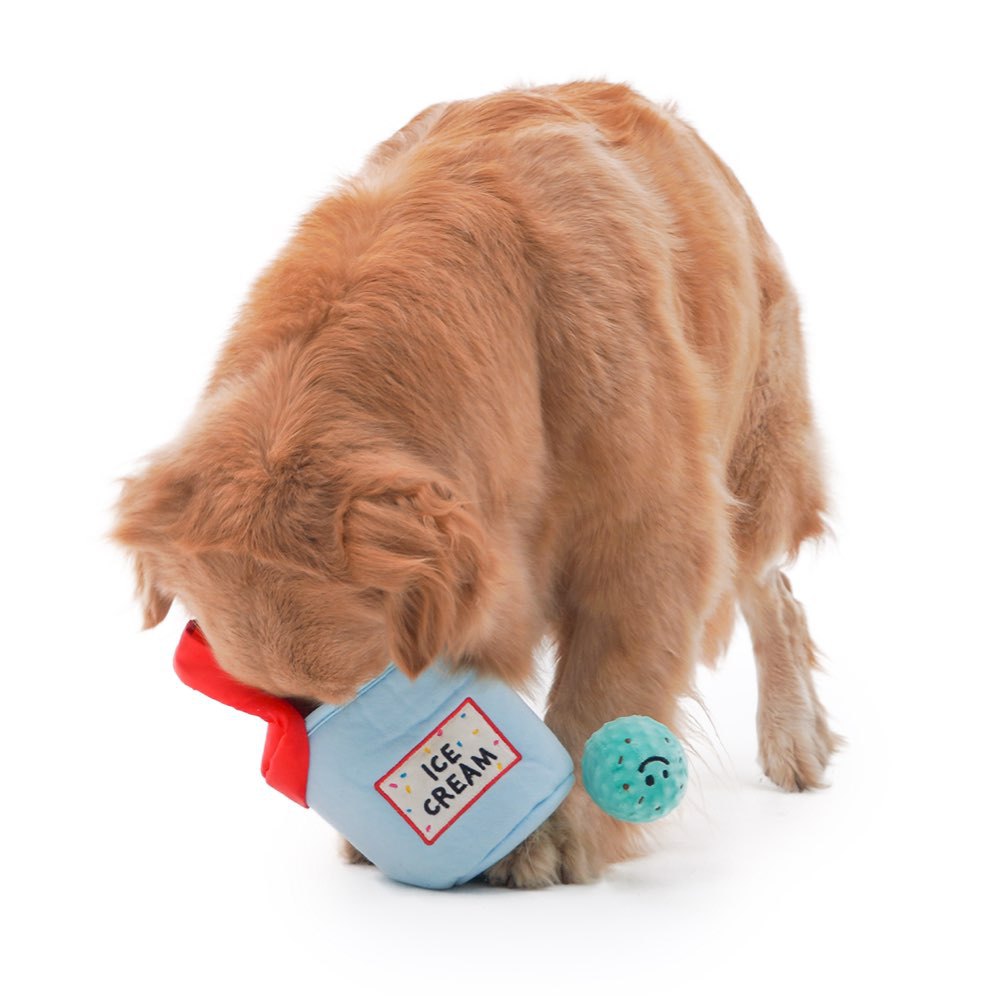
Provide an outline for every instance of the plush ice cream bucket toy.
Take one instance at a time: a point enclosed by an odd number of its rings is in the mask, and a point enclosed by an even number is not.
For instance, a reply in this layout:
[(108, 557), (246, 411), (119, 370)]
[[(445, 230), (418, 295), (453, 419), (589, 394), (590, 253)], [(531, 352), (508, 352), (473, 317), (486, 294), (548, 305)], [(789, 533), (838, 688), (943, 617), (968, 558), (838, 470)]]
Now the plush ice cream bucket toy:
[(219, 667), (201, 630), (194, 621), (187, 625), (173, 660), (183, 682), (219, 701), (268, 721), (262, 768), (266, 781), (301, 805), (314, 809), (389, 877), (412, 885), (440, 889), (470, 881), (512, 850), (554, 812), (574, 784), (573, 761), (555, 736), (515, 692), (500, 682), (453, 671), (438, 662), (413, 681), (391, 665), (343, 704), (323, 705), (305, 718), (287, 701), (236, 681)]

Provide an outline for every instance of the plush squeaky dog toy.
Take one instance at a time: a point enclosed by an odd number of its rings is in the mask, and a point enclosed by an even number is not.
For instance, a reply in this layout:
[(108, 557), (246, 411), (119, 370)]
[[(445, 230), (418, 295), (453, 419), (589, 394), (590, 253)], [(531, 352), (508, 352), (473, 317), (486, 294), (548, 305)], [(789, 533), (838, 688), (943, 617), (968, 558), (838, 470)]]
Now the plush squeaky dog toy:
[[(314, 809), (389, 877), (413, 885), (439, 890), (470, 881), (506, 855), (549, 817), (574, 785), (573, 762), (559, 741), (517, 693), (501, 682), (433, 665), (413, 681), (391, 665), (343, 704), (324, 704), (304, 718), (290, 702), (239, 682), (220, 668), (200, 627), (192, 620), (185, 628), (174, 657), (174, 667), (182, 682), (218, 701), (266, 720), (268, 727), (261, 769), (267, 782), (299, 804)], [(680, 801), (688, 779), (681, 745), (667, 727), (647, 717), (631, 716), (607, 723), (589, 739), (581, 766), (585, 787), (596, 803), (615, 818), (641, 822), (662, 817)]]

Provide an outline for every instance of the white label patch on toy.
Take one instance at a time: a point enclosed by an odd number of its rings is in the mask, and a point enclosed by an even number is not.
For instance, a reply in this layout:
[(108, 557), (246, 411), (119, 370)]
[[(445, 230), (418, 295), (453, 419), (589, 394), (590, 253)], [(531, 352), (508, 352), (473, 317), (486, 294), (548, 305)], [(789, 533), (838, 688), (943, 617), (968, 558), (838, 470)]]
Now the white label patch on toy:
[(468, 698), (437, 726), (386, 774), (373, 784), (376, 789), (429, 846), (521, 759), (520, 753), (504, 736), (472, 698)]

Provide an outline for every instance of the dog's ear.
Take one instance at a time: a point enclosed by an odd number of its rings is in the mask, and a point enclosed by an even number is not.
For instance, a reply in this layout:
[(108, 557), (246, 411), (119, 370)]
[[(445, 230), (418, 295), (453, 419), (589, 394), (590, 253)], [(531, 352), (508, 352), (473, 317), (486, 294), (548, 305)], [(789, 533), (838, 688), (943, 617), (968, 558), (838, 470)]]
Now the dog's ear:
[(377, 494), (354, 498), (346, 506), (341, 526), (348, 570), (355, 581), (382, 594), (387, 618), (389, 647), (395, 663), (413, 678), (445, 651), (457, 653), (461, 641), (482, 606), (491, 573), (492, 562), (479, 521), (443, 482), (394, 483)]
[(136, 580), (136, 595), (143, 608), (143, 629), (154, 627), (164, 619), (173, 600), (173, 593), (165, 590), (155, 571), (155, 553), (167, 546), (172, 528), (183, 513), (190, 499), (193, 482), (173, 469), (162, 466), (152, 466), (139, 476), (124, 479), (121, 494), (116, 507), (114, 525), (108, 536), (112, 541), (122, 546), (132, 555)]
[(174, 599), (173, 594), (164, 591), (156, 580), (153, 567), (148, 554), (137, 552), (134, 555), (134, 567), (136, 579), (136, 596), (142, 605), (143, 615), (143, 629), (152, 628), (164, 620)]

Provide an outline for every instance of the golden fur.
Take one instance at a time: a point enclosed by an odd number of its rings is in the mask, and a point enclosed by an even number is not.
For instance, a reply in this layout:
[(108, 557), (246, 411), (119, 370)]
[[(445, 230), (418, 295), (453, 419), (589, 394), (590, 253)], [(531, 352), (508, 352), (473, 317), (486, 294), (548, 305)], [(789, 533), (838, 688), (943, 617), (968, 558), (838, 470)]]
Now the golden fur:
[[(813, 652), (804, 617), (778, 565), (824, 529), (825, 496), (807, 389), (797, 304), (777, 251), (736, 179), (686, 123), (623, 85), (579, 81), (429, 107), (373, 152), (360, 174), (312, 210), (251, 293), (187, 429), (123, 487), (114, 537), (133, 553), (148, 627), (161, 621), (175, 595), (198, 617), (223, 666), (240, 679), (280, 695), (339, 701), (393, 660), (413, 676), (439, 656), (521, 686), (532, 673), (534, 648), (546, 633), (556, 637), (557, 665), (546, 720), (577, 759), (587, 736), (609, 718), (638, 711), (679, 726), (678, 700), (690, 691), (695, 663), (723, 652), (738, 602), (751, 629), (758, 664), (760, 757), (767, 775), (788, 790), (816, 786), (836, 744), (812, 685)], [(549, 822), (488, 874), (492, 881), (525, 886), (590, 879), (637, 846), (633, 829), (603, 816), (578, 788)]]

